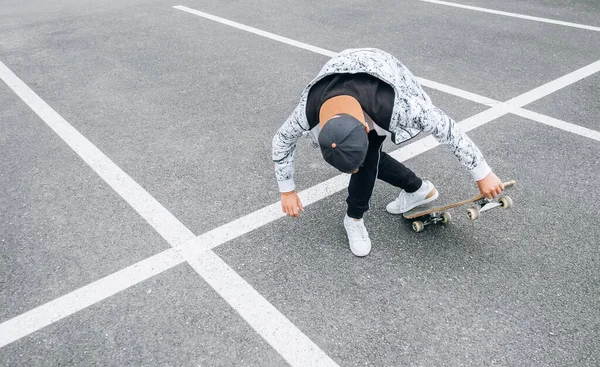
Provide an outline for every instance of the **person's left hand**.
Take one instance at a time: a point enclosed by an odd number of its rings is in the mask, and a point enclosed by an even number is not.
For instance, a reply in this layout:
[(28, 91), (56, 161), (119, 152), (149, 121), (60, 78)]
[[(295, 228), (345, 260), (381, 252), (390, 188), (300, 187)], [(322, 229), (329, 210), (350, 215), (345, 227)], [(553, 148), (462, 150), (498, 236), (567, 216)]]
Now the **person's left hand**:
[(477, 181), (478, 186), (481, 194), (488, 199), (492, 199), (500, 194), (504, 190), (504, 186), (500, 179), (491, 171), (484, 179)]

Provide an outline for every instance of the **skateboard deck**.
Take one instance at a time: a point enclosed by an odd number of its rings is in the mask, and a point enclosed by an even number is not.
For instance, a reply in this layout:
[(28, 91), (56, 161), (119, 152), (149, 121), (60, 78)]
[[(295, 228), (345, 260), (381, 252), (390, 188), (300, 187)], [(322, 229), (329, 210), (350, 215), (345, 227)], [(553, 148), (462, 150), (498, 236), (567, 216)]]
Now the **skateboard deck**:
[(469, 204), (473, 203), (475, 205), (467, 210), (468, 219), (477, 220), (481, 212), (498, 207), (509, 208), (512, 204), (512, 199), (504, 194), (505, 190), (517, 184), (515, 180), (503, 182), (504, 190), (498, 198), (494, 200), (490, 200), (484, 197), (480, 194), (470, 199), (465, 200), (441, 206), (435, 206), (431, 204), (414, 208), (402, 215), (407, 219), (420, 219), (413, 222), (413, 230), (420, 233), (426, 225), (438, 223), (448, 223), (452, 220), (450, 214), (447, 210)]

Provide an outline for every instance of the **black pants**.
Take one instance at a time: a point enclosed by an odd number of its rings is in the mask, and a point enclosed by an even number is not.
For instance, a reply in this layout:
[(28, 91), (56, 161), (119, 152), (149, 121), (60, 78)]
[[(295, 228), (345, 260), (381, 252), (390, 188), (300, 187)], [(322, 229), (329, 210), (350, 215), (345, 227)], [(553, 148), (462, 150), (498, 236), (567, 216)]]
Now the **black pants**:
[(350, 218), (360, 219), (369, 208), (369, 204), (376, 178), (378, 178), (396, 187), (403, 189), (408, 192), (413, 192), (419, 189), (422, 184), (422, 180), (418, 177), (408, 168), (381, 150), (385, 137), (377, 135), (376, 131), (372, 130), (368, 134), (369, 143), (367, 155), (363, 164), (357, 173), (351, 175), (348, 191), (348, 196), (346, 201), (348, 205), (347, 213)]

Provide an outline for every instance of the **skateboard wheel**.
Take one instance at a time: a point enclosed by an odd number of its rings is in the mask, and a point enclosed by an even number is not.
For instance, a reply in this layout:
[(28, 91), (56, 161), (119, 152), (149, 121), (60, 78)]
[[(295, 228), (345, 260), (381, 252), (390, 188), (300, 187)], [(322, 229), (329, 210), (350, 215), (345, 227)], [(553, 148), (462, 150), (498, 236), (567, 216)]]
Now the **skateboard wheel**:
[(424, 226), (423, 222), (419, 221), (414, 221), (412, 224), (412, 228), (416, 233), (420, 232), (424, 230)]
[(450, 213), (445, 211), (442, 214), (442, 223), (446, 224), (451, 222), (451, 220), (452, 218)]
[(500, 198), (498, 200), (501, 205), (502, 208), (506, 209), (510, 208), (513, 204), (513, 203), (512, 199), (508, 196), (504, 196)]
[(479, 219), (480, 213), (479, 209), (475, 207), (472, 207), (467, 209), (467, 215), (470, 220), (475, 221), (478, 219)]

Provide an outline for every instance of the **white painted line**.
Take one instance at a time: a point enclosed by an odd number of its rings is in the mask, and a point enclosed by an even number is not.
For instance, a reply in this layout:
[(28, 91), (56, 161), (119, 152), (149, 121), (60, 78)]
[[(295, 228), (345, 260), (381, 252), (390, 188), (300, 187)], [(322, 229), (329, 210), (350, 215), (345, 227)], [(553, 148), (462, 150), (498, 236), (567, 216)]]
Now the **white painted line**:
[[(196, 271), (202, 270), (197, 263), (206, 256), (211, 257), (217, 256), (208, 250), (265, 225), (283, 216), (279, 202), (277, 202), (190, 240), (177, 249), (180, 256), (175, 261), (171, 254), (166, 252), (150, 257), (146, 266), (151, 268), (147, 271), (139, 270), (141, 265), (137, 264), (68, 294), (0, 324), (0, 333), (2, 337), (0, 347), (19, 339), (59, 320), (172, 267), (182, 262), (181, 256), (192, 265)], [(237, 303), (231, 306), (254, 327), (260, 324), (257, 320), (274, 317), (274, 309), (265, 306), (266, 301), (248, 284), (240, 278), (236, 279), (228, 269), (226, 274), (218, 273), (210, 275), (203, 269), (201, 275), (205, 280), (222, 278), (235, 279), (238, 288), (226, 288), (224, 283), (219, 285), (227, 292), (235, 291), (246, 294), (245, 302), (261, 305), (263, 311), (237, 308)], [(280, 352), (288, 354), (282, 356), (289, 361), (296, 360), (303, 350), (315, 350), (314, 343), (310, 342), (284, 346), (280, 345), (282, 340), (304, 340), (305, 335), (288, 321), (282, 325), (276, 324), (264, 325), (258, 332), (265, 337), (275, 335), (273, 340), (265, 338), (267, 342)], [(300, 195), (306, 207), (347, 187), (349, 175), (341, 174), (301, 192)], [(406, 159), (431, 149), (438, 145), (425, 145), (421, 142), (415, 142), (402, 149), (412, 153)], [(69, 124), (46, 104), (45, 106), (53, 112), (54, 118), (59, 119), (64, 124)], [(482, 114), (490, 114), (485, 111), (470, 119), (482, 124), (483, 120), (476, 118)], [(310, 353), (321, 361), (327, 361), (320, 353)], [(221, 296), (229, 302), (232, 296), (228, 293), (222, 294), (218, 291)], [(20, 88), (25, 91), (29, 88), (21, 82)], [(161, 266), (152, 267), (157, 261)], [(131, 277), (129, 273), (135, 273), (137, 277)], [(279, 318), (288, 320), (281, 314)], [(248, 298), (252, 295), (259, 295), (254, 298)], [(289, 337), (282, 338), (282, 334)], [(273, 334), (277, 330), (277, 335)]]
[[(242, 30), (293, 46), (326, 56), (331, 57), (337, 54), (336, 52), (301, 42), (252, 27), (200, 11), (179, 5), (172, 7), (176, 9), (230, 26)], [(456, 88), (422, 78), (417, 78), (420, 83), (424, 86), (482, 104), (492, 106), (500, 102), (479, 95)]]
[(600, 27), (590, 26), (581, 24), (562, 21), (538, 17), (531, 16), (485, 8), (466, 5), (450, 2), (435, 0), (419, 0), (419, 1), (460, 8), (494, 14), (523, 19), (565, 26), (577, 28), (594, 31), (600, 31)]
[[(461, 125), (466, 131), (504, 115), (518, 110), (522, 107), (595, 73), (600, 70), (600, 61), (591, 64), (512, 99), (504, 103), (496, 100), (473, 93), (426, 79), (417, 77), (418, 81), (424, 86), (477, 103), (489, 106), (493, 108), (476, 115), (462, 122)], [(183, 6), (174, 6), (174, 8), (180, 10), (242, 30), (290, 45), (331, 57), (337, 53), (301, 42), (264, 31), (200, 11)], [(421, 153), (437, 145), (436, 141), (423, 139), (419, 142), (424, 146), (409, 146), (402, 148), (402, 157), (411, 157)], [(249, 217), (239, 218), (239, 222), (230, 227), (239, 229), (244, 228), (250, 231), (258, 225)], [(323, 183), (331, 193), (337, 192), (341, 184), (332, 182), (330, 183)], [(206, 233), (205, 239), (212, 244), (221, 242), (213, 233)], [(275, 203), (268, 211), (270, 216), (279, 211)], [(446, 2), (429, 1), (439, 3)], [(312, 194), (306, 191), (306, 195)], [(215, 246), (209, 245), (210, 249)]]
[(115, 164), (93, 144), (75, 129), (44, 101), (7, 67), (4, 63), (0, 62), (0, 78), (50, 127), (111, 187), (163, 237), (168, 242), (173, 245), (179, 245), (194, 237), (193, 233), (189, 230), (135, 181)]
[[(209, 250), (272, 222), (284, 216), (280, 208), (280, 201), (203, 234), (189, 241), (177, 249), (167, 250), (99, 280), (0, 324), (0, 348), (74, 313), (86, 308), (123, 290), (171, 268), (183, 262), (182, 256), (197, 270), (199, 266), (200, 256), (205, 256)], [(341, 174), (305, 190), (299, 193), (304, 205), (307, 206), (346, 188), (350, 175)], [(588, 129), (534, 112), (523, 109), (516, 109), (511, 112), (517, 115), (595, 140), (600, 141), (600, 132)], [(440, 144), (430, 136), (390, 153), (393, 157), (403, 162), (432, 149)], [(504, 115), (506, 111), (500, 108), (490, 109), (458, 123), (464, 131), (469, 131), (499, 116)], [(219, 260), (214, 259), (214, 255), (211, 251), (208, 256), (222, 268), (227, 267), (225, 273), (237, 283), (246, 282), (230, 271), (228, 265), (218, 264)], [(240, 314), (250, 323), (257, 323), (253, 319), (261, 316), (244, 309)], [(254, 300), (259, 303), (266, 302), (260, 294)], [(257, 291), (246, 287), (240, 290), (252, 293)], [(290, 333), (294, 334), (302, 332), (291, 329)], [(228, 292), (236, 289), (231, 287)], [(220, 284), (224, 288), (227, 284)], [(250, 312), (249, 316), (243, 315)]]
[[(281, 209), (281, 204), (279, 201), (203, 234), (185, 244), (181, 249), (186, 257), (199, 255), (209, 249), (213, 249), (218, 246), (243, 235), (285, 216)], [(350, 175), (346, 174), (341, 174), (302, 191), (298, 193), (305, 208), (322, 199), (330, 196), (346, 188), (348, 184)], [(499, 103), (495, 107), (481, 112), (458, 123), (462, 131), (469, 131), (509, 113), (512, 108), (503, 103)], [(390, 155), (403, 162), (428, 151), (440, 145), (434, 137), (429, 136), (404, 146), (390, 153)]]
[[(279, 201), (205, 233), (199, 236), (194, 240), (190, 241), (180, 249), (189, 256), (196, 256), (208, 249), (212, 249), (218, 246), (252, 231), (285, 216), (281, 208), (281, 202)], [(348, 185), (350, 175), (345, 174), (340, 174), (330, 179), (297, 193), (306, 207), (341, 190)]]
[(509, 105), (512, 106), (522, 107), (570, 85), (600, 71), (600, 60), (599, 60), (554, 80), (523, 94), (504, 102)]
[(590, 129), (574, 124), (570, 123), (554, 118), (535, 112), (524, 109), (518, 109), (514, 111), (513, 110), (513, 114), (550, 126), (572, 133), (588, 138), (598, 141), (600, 141), (600, 131)]
[(255, 28), (248, 26), (216, 16), (180, 5), (181, 6), (173, 6), (173, 8), (208, 19), (245, 31), (252, 33), (274, 40), (317, 53), (328, 56), (333, 56), (337, 53), (328, 50), (297, 41)]
[(56, 299), (6, 321), (0, 324), (0, 348), (5, 346), (38, 330), (86, 308), (132, 286), (150, 278), (183, 262), (182, 258), (175, 249), (169, 249), (107, 276)]
[(428, 80), (423, 78), (417, 77), (417, 81), (424, 86), (452, 95), (484, 105), (492, 107), (502, 102), (492, 99), (473, 93), (457, 88), (446, 85), (436, 82)]
[[(484, 111), (465, 120), (460, 124), (462, 129), (467, 131), (507, 114), (515, 111), (528, 104), (533, 102), (599, 71), (600, 67), (600, 61), (591, 64), (516, 97), (504, 103), (466, 91), (422, 78), (417, 78), (422, 85), (478, 103), (492, 107), (491, 109)], [(270, 33), (200, 11), (183, 6), (174, 6), (175, 9), (182, 10), (192, 14), (240, 29), (294, 46), (328, 56), (332, 56), (337, 53)], [(398, 151), (391, 153), (396, 159), (405, 160), (431, 149), (439, 145), (433, 137), (428, 137), (405, 147)], [(340, 180), (341, 175), (333, 179), (326, 181), (328, 188), (332, 193), (343, 189), (343, 184), (330, 180)], [(271, 208), (276, 211), (276, 207)]]
[[(580, 80), (600, 70), (600, 61), (598, 61), (516, 97), (505, 103), (500, 102), (473, 94), (473, 98), (495, 106), (457, 123), (463, 131), (467, 132), (505, 115), (511, 113), (517, 113), (521, 116), (549, 124), (549, 121), (559, 121), (549, 117), (522, 109), (521, 107)], [(191, 241), (183, 249), (189, 257), (199, 253), (193, 249), (201, 243), (211, 249), (284, 216), (280, 208), (280, 201), (199, 236), (195, 241)], [(349, 180), (349, 175), (341, 174), (299, 193), (304, 205), (307, 206), (346, 188)], [(403, 162), (430, 150), (440, 145), (432, 135), (407, 145), (389, 154), (394, 158)], [(568, 131), (582, 133), (584, 128), (576, 129), (574, 124)], [(587, 137), (594, 137), (594, 133), (586, 132)], [(200, 246), (200, 252), (206, 250)], [(563, 128), (568, 123), (563, 123)]]
[(216, 290), (246, 321), (254, 329), (292, 366), (338, 366), (335, 362), (331, 359), (315, 344), (290, 321), (220, 258), (210, 250), (201, 256), (187, 260), (190, 264), (210, 286)]
[[(262, 308), (243, 307), (239, 310), (240, 302), (229, 304), (244, 318), (252, 321), (251, 326), (258, 327), (257, 320), (273, 319), (284, 324), (272, 323), (268, 326), (260, 327), (257, 331), (293, 366), (302, 366), (307, 364), (296, 364), (295, 361), (308, 361), (322, 365), (335, 366), (336, 364), (298, 329), (282, 315), (247, 283), (234, 277), (231, 269), (215, 266), (207, 270), (198, 267), (198, 257), (188, 250), (204, 251), (203, 256), (214, 260), (216, 255), (207, 250), (207, 245), (181, 247), (187, 242), (193, 241), (196, 237), (165, 208), (113, 162), (66, 121), (0, 61), (0, 78), (49, 126), (98, 174), (152, 226), (173, 248), (173, 253), (162, 253), (77, 290), (4, 322), (0, 326), (0, 341), (5, 345), (15, 341), (31, 333), (172, 267), (186, 260), (204, 277), (211, 279), (228, 279), (235, 281), (234, 285), (219, 284), (220, 288), (216, 290), (228, 302), (236, 299), (231, 297), (231, 289), (246, 295), (245, 301), (249, 305), (258, 305)], [(224, 226), (222, 232), (228, 232), (232, 226)], [(282, 346), (286, 339), (295, 343)], [(301, 357), (305, 351), (310, 351), (310, 356)], [(218, 232), (215, 237), (228, 238)], [(264, 211), (272, 214), (272, 208)], [(271, 221), (277, 217), (271, 215)]]
[[(32, 333), (41, 328), (104, 299), (116, 293), (181, 263), (183, 256), (207, 282), (219, 288), (218, 292), (253, 326), (272, 316), (280, 320), (256, 330), (289, 361), (303, 361), (298, 355), (308, 350), (316, 353), (315, 363), (333, 364), (309, 339), (213, 253), (208, 250), (284, 216), (279, 212), (280, 203), (273, 204), (230, 223), (195, 238), (189, 238), (191, 232), (145, 191), (43, 101), (4, 65), (0, 61), (0, 77), (100, 175), (173, 246), (179, 246), (140, 262), (32, 310), (0, 324), (0, 347)], [(466, 132), (513, 111), (524, 112), (519, 107), (542, 97), (593, 73), (596, 68), (593, 64), (564, 77), (557, 83), (551, 82), (542, 87), (512, 99), (506, 104), (462, 91), (458, 92), (494, 107), (465, 120), (459, 124)], [(300, 193), (306, 206), (345, 188), (349, 175), (339, 175)], [(392, 154), (404, 161), (439, 145), (431, 136), (411, 144)], [(299, 341), (299, 345), (281, 345), (286, 336)], [(261, 308), (240, 306), (240, 300)], [(232, 280), (234, 285), (219, 280), (220, 278)], [(551, 119), (535, 116), (555, 124)], [(278, 330), (281, 322), (285, 330)], [(461, 90), (448, 87), (456, 93)], [(577, 133), (584, 131), (571, 127)], [(247, 296), (238, 297), (238, 293)], [(316, 52), (310, 48), (301, 47)]]

